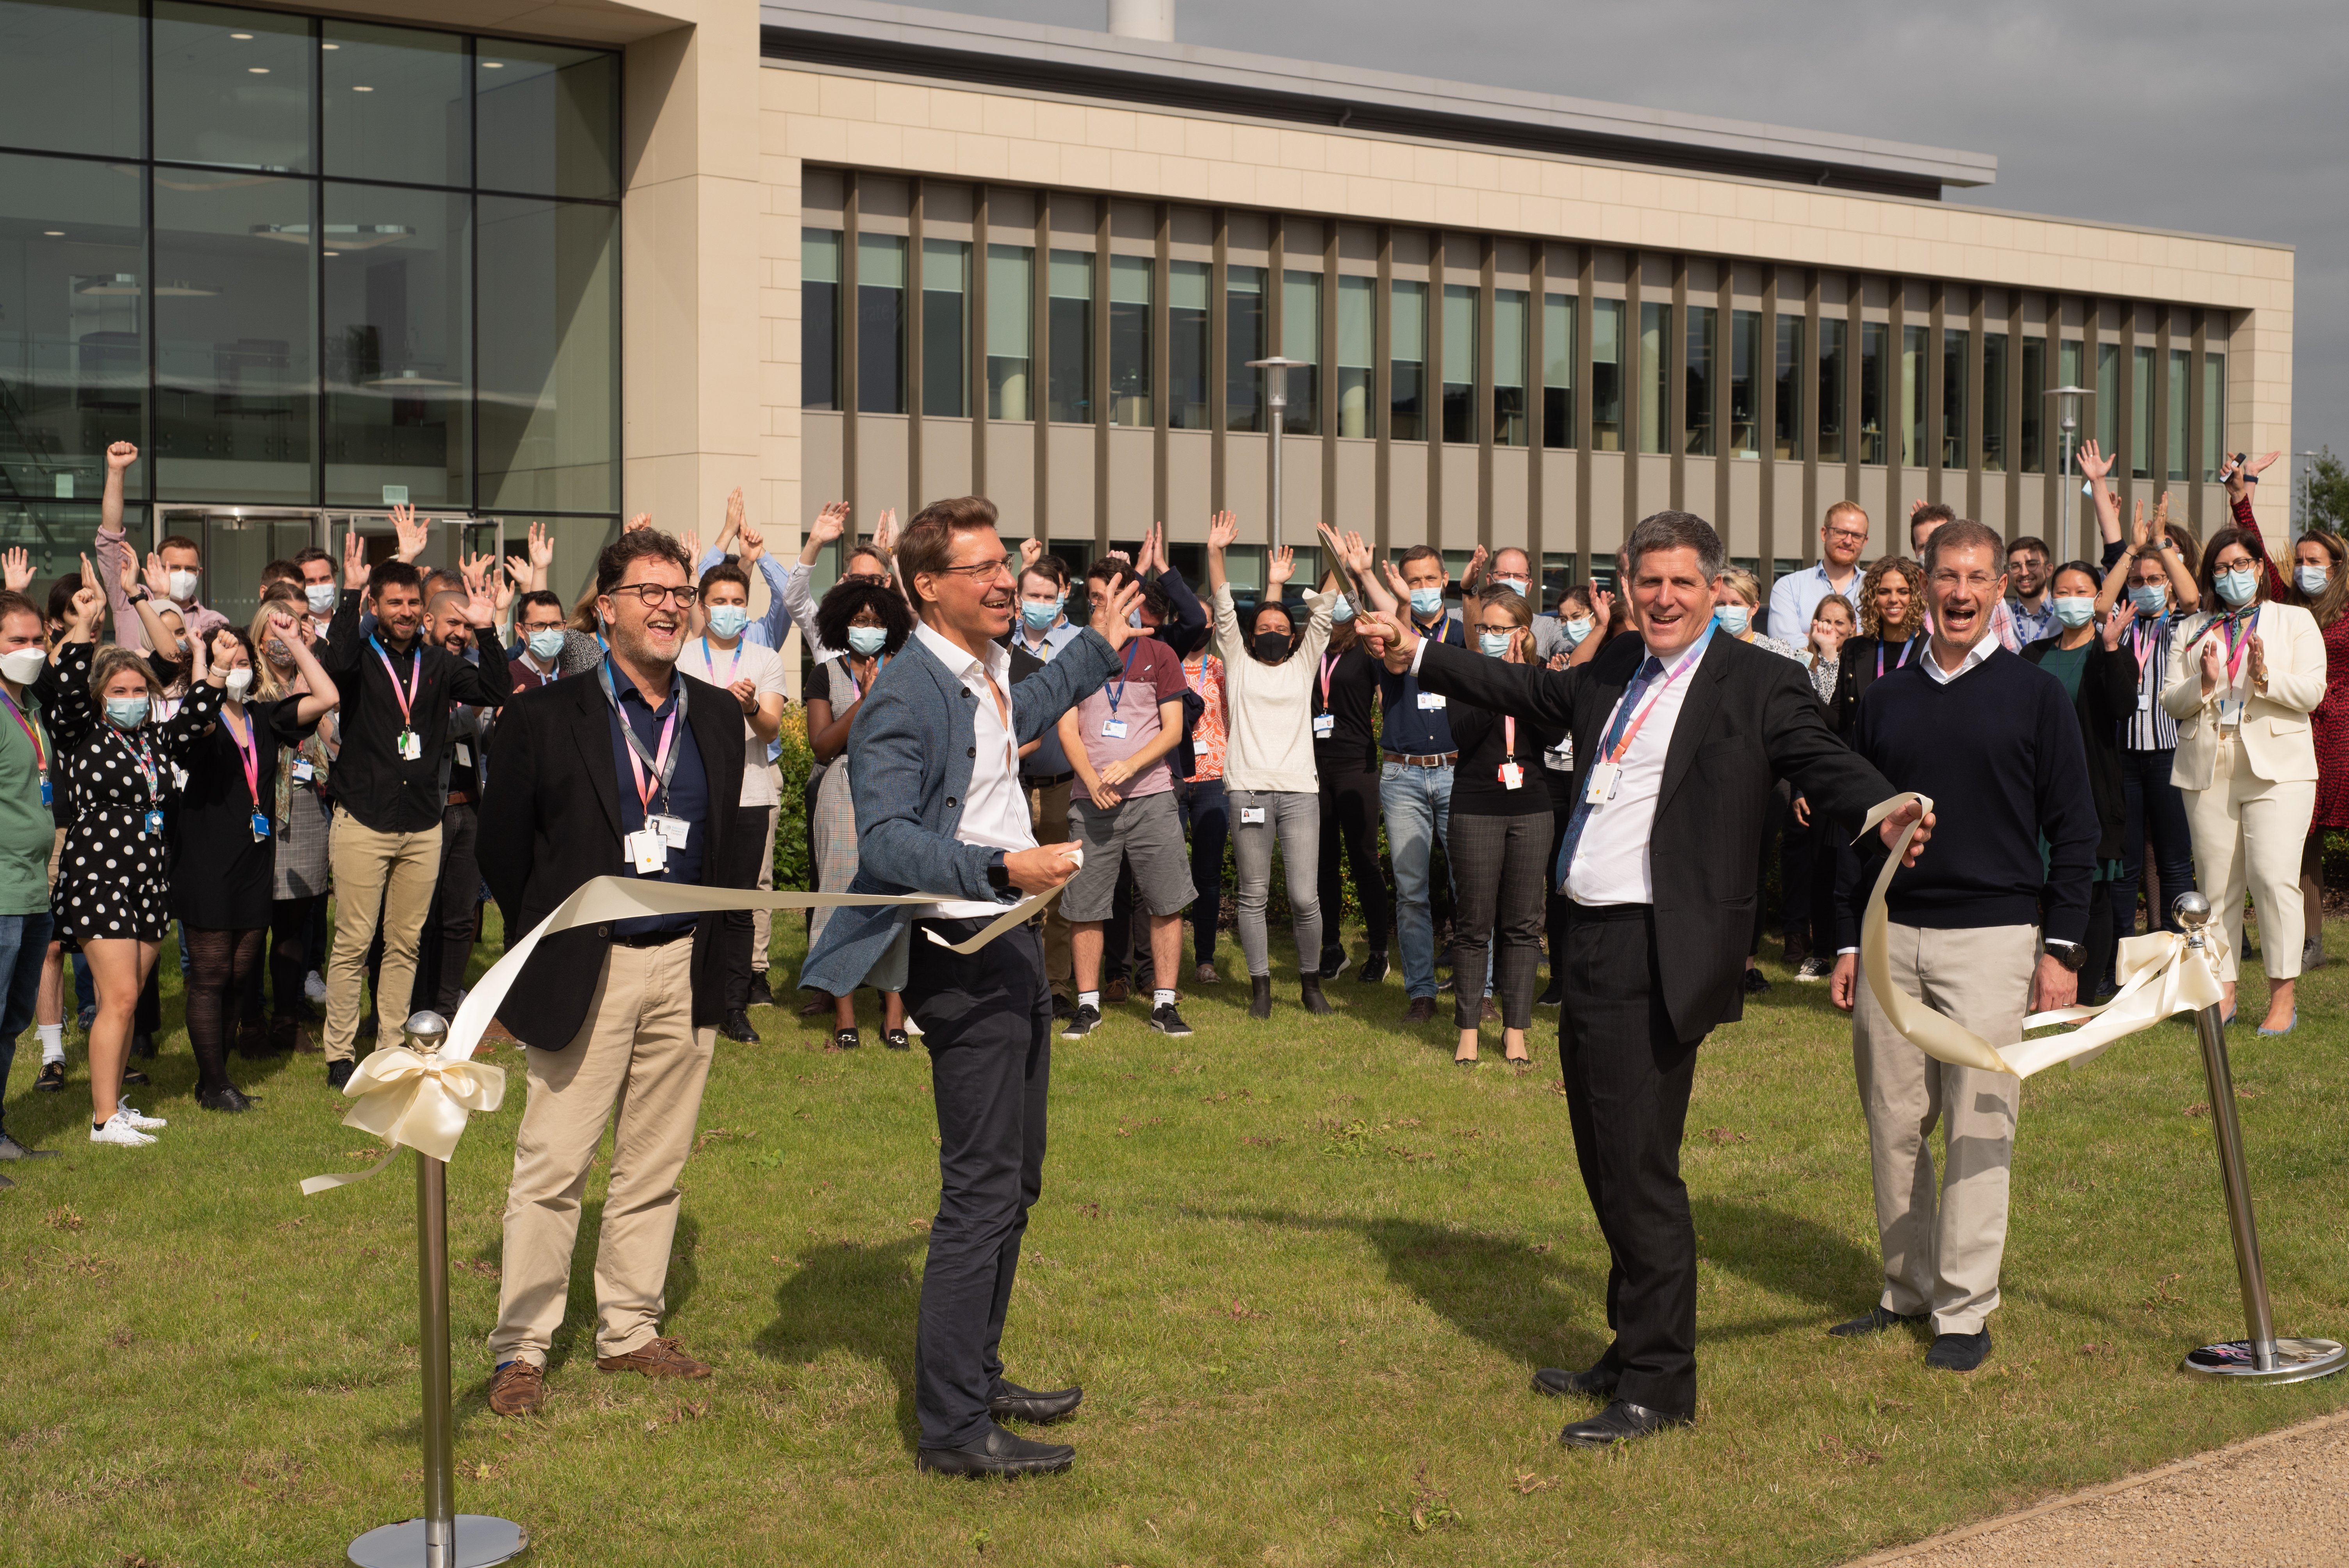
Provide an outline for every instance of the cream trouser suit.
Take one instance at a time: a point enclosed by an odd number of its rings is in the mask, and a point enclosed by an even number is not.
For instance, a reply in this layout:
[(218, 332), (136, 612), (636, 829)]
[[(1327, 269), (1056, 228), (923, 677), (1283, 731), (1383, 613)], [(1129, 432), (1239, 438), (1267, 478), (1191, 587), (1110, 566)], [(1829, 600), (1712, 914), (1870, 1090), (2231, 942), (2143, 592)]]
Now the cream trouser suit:
[[(1884, 1263), (1883, 1307), (1908, 1317), (1930, 1313), (1936, 1334), (1973, 1334), (2000, 1303), (1999, 1281), (2009, 1214), (2009, 1173), (2020, 1096), (2019, 1078), (1934, 1060), (1895, 1030), (1862, 972), (1854, 1013), (1854, 1051), (1859, 1092), (1868, 1127), (1875, 1202)], [(1891, 923), (1888, 928), (1889, 962), (1894, 985), (1997, 1046), (2019, 1039), (2039, 947), (2035, 927), (1927, 929)], [(1937, 1122), (1944, 1127), (1945, 1158), (1938, 1186), (1930, 1137)]]
[(504, 1219), (499, 1318), (489, 1343), (495, 1365), (517, 1358), (543, 1366), (564, 1312), (582, 1203), (592, 1163), (607, 1122), (614, 1123), (614, 1151), (597, 1243), (595, 1355), (628, 1355), (657, 1336), (680, 1197), (676, 1182), (690, 1150), (714, 1045), (714, 1030), (692, 1026), (692, 939), (689, 935), (656, 948), (611, 947), (584, 1026), (566, 1048), (556, 1052), (527, 1047), (527, 1093)]
[(2269, 782), (2253, 775), (2239, 741), (2229, 736), (2216, 744), (2211, 787), (2184, 791), (2199, 888), (2224, 922), (2228, 946), (2220, 967), (2221, 981), (2236, 980), (2243, 941), (2243, 913), (2247, 891), (2259, 916), (2263, 968), (2271, 981), (2295, 978), (2300, 972), (2305, 932), (2303, 898), (2300, 877), (2302, 853), (2318, 788), (2313, 779)]

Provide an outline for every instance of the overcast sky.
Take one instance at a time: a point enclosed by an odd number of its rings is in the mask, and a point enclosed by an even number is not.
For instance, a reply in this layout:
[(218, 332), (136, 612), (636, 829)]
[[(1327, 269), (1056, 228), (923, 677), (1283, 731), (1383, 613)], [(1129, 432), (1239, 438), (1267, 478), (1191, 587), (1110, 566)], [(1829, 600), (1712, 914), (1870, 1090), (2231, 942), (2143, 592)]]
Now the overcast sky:
[[(1706, 0), (1647, 0), (1637, 5), (1560, 5), (1557, 0), (1177, 0), (1178, 41), (1993, 153), (2000, 162), (1994, 186), (1945, 194), (1952, 202), (2286, 242), (2296, 248), (2294, 448), (2349, 450), (2349, 6), (2322, 0), (2237, 0), (2222, 5), (2114, 0), (1920, 5), (1824, 0), (1770, 5)], [(1105, 26), (1106, 0), (927, 0), (938, 8), (1093, 29)]]

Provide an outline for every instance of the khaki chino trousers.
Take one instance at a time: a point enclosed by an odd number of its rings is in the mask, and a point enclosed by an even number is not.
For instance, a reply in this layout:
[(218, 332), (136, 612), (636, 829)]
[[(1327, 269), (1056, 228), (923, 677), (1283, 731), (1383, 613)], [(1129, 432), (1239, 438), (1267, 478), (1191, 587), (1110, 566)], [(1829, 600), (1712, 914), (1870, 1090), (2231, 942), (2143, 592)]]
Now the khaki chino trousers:
[(442, 829), (439, 822), (420, 832), (391, 833), (369, 830), (344, 810), (335, 811), (328, 845), (336, 912), (333, 944), (328, 963), (325, 1057), (329, 1063), (354, 1059), (368, 949), (381, 921), (383, 954), (377, 982), (378, 1046), (400, 1044), (410, 1005), (421, 933), (430, 909), (440, 870)]
[[(1935, 1334), (1974, 1334), (2000, 1304), (1999, 1280), (2009, 1215), (2009, 1178), (2021, 1081), (2009, 1075), (1950, 1065), (1930, 1057), (1895, 1030), (1862, 973), (1854, 1014), (1854, 1052), (1860, 1099), (1866, 1114), (1885, 1279), (1881, 1305), (1902, 1315), (1931, 1315)], [(2035, 927), (2023, 926), (1940, 930), (1890, 923), (1887, 929), (1892, 983), (1997, 1047), (2019, 1040), (2039, 945)], [(1937, 1182), (1930, 1135), (1938, 1123), (1944, 1129), (1944, 1161)]]
[(658, 1336), (680, 1198), (676, 1182), (690, 1150), (714, 1044), (714, 1031), (692, 1026), (692, 936), (653, 948), (611, 947), (580, 1033), (559, 1052), (527, 1047), (527, 1089), (504, 1220), (499, 1318), (489, 1342), (494, 1365), (519, 1358), (543, 1366), (564, 1313), (584, 1195), (606, 1123), (613, 1126), (613, 1158), (597, 1239), (595, 1353), (599, 1357), (628, 1355)]

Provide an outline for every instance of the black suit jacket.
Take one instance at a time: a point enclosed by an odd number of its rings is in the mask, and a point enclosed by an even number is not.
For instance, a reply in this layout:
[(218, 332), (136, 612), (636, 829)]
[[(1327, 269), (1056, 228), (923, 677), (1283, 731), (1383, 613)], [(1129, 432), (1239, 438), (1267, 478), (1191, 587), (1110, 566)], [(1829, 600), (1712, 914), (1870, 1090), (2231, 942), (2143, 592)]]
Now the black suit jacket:
[[(1852, 827), (1894, 789), (1836, 737), (1801, 665), (1783, 656), (1716, 634), (1689, 682), (1668, 748), (1650, 851), (1657, 933), (1657, 978), (1678, 1037), (1693, 1044), (1717, 1025), (1742, 1018), (1744, 964), (1753, 935), (1761, 845), (1774, 779), (1788, 778), (1816, 811)], [(1570, 729), (1575, 744), (1574, 800), (1578, 801), (1611, 711), (1648, 653), (1635, 635), (1618, 638), (1588, 664), (1559, 671), (1503, 663), (1464, 649), (1433, 644), (1425, 647), (1419, 685), (1465, 702)]]
[[(488, 782), (480, 809), (478, 858), (484, 879), (500, 908), (508, 942), (517, 941), (590, 878), (625, 873), (618, 783), (609, 726), (609, 706), (593, 673), (567, 677), (515, 697), (504, 708), (492, 742)], [(501, 1021), (525, 1043), (544, 1049), (563, 1049), (580, 1033), (610, 945), (608, 924), (555, 933), (539, 944), (499, 1009)], [(744, 848), (735, 830), (745, 757), (744, 727), (732, 694), (687, 675), (688, 729), (699, 750), (711, 802), (700, 880), (705, 886), (743, 888), (753, 885), (763, 834)], [(714, 1026), (723, 1014), (722, 976), (717, 948), (723, 914), (701, 915), (692, 938), (693, 1022)]]

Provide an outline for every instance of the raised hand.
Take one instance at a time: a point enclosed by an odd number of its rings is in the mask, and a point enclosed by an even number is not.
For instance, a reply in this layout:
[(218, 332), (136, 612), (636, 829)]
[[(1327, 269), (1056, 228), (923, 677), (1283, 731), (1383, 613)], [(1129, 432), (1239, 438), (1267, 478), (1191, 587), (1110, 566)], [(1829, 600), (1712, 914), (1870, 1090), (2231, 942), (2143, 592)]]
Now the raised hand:
[(1128, 618), (1142, 602), (1142, 585), (1137, 578), (1123, 577), (1114, 591), (1092, 593), (1091, 627), (1108, 641), (1113, 651), (1121, 650), (1128, 641), (1149, 634), (1148, 629), (1132, 625)]
[(517, 596), (519, 577), (526, 573), (526, 569), (518, 572), (514, 557), (504, 557), (505, 572), (492, 573), (490, 580), (496, 614), (502, 618), (505, 615)]
[(717, 540), (717, 545), (722, 553), (729, 541), (743, 532), (746, 518), (743, 490), (737, 486), (727, 498), (724, 523)]
[[(521, 558), (510, 555), (503, 558), (503, 571), (506, 581), (500, 585), (501, 594), (509, 596), (514, 593), (534, 591), (533, 584), (533, 569)], [(505, 600), (502, 596), (501, 602), (502, 606)]]
[(2242, 471), (2247, 477), (2255, 479), (2274, 463), (2282, 454), (2281, 449), (2276, 449), (2257, 458), (2248, 459), (2242, 467)]
[(344, 586), (346, 590), (365, 590), (369, 583), (370, 572), (366, 558), (366, 548), (363, 537), (354, 527), (345, 535), (344, 562)]
[(2100, 481), (2108, 474), (2116, 459), (2102, 455), (2096, 440), (2090, 438), (2082, 442), (2074, 453), (2074, 459), (2085, 478)]
[(1045, 552), (1044, 542), (1040, 538), (1030, 537), (1019, 542), (1019, 573), (1024, 573), (1033, 567)]
[(623, 532), (631, 532), (648, 528), (651, 524), (652, 520), (649, 512), (639, 512), (632, 516), (624, 525)]
[(2250, 659), (2252, 683), (2256, 686), (2264, 686), (2268, 678), (2268, 673), (2264, 658), (2263, 639), (2255, 630), (2251, 641)]
[(1590, 592), (1594, 623), (1591, 635), (1603, 637), (1611, 624), (1616, 597), (1613, 592), (1606, 588), (1593, 587)]
[(2133, 502), (2133, 519), (2131, 531), (2132, 549), (2142, 550), (2150, 542), (2150, 535), (2145, 512), (2144, 502), (2140, 498)]
[(2217, 638), (2207, 638), (2201, 645), (2200, 665), (2200, 687), (2202, 696), (2207, 697), (2226, 681), (2227, 674), (2223, 656)]
[(1268, 591), (1276, 590), (1285, 585), (1291, 578), (1295, 570), (1295, 552), (1293, 547), (1283, 545), (1275, 548), (1268, 552), (1267, 566)]
[(1470, 592), (1475, 585), (1481, 583), (1485, 566), (1489, 559), (1486, 548), (1481, 543), (1475, 547), (1462, 578), (1464, 593)]
[(698, 571), (702, 551), (698, 530), (688, 530), (681, 538), (680, 542), (688, 562), (694, 563), (694, 569)]
[(208, 639), (191, 639), (197, 651), (197, 678), (202, 678), (217, 687), (225, 686), (230, 661), (241, 647), (232, 629), (224, 626), (215, 629)]
[(396, 559), (411, 563), (422, 553), (429, 544), (429, 524), (417, 521), (412, 506), (402, 503), (392, 506), (390, 513), (398, 540)]
[(0, 568), (5, 568), (5, 584), (8, 592), (22, 593), (30, 585), (34, 575), (27, 551), (20, 546), (9, 550), (0, 559)]
[(1411, 589), (1391, 559), (1379, 562), (1391, 592), (1399, 604), (1409, 604)]
[(491, 557), (486, 554), (467, 554), (460, 552), (459, 558), (460, 575), (470, 595), (481, 593), (485, 589), (492, 564)]
[(1210, 550), (1219, 553), (1227, 551), (1237, 540), (1238, 529), (1236, 514), (1228, 509), (1216, 512), (1211, 518), (1208, 531), (1207, 543)]
[(1359, 531), (1349, 530), (1344, 536), (1344, 555), (1348, 568), (1358, 575), (1367, 575), (1371, 571), (1374, 559), (1373, 552)]
[(1358, 612), (1355, 624), (1360, 636), (1365, 640), (1366, 646), (1372, 642), (1379, 644), (1383, 663), (1390, 673), (1403, 674), (1410, 669), (1420, 638), (1409, 624), (1408, 616), (1400, 610), (1383, 611), (1364, 607)]
[(2106, 615), (2100, 631), (2103, 646), (2108, 651), (2116, 649), (2119, 645), (2131, 616), (2121, 608), (2116, 607)]
[(745, 522), (740, 530), (740, 562), (747, 567), (756, 562), (764, 555), (763, 535)]
[(106, 463), (110, 471), (118, 472), (126, 469), (137, 460), (139, 450), (135, 445), (127, 441), (117, 441), (109, 446), (105, 454)]
[(832, 502), (823, 506), (811, 524), (808, 531), (811, 539), (820, 544), (828, 544), (841, 538), (846, 528), (850, 509), (845, 502)]
[(551, 567), (554, 554), (554, 545), (549, 531), (543, 523), (533, 520), (528, 526), (527, 542), (529, 564), (537, 572), (543, 573)]
[(1145, 532), (1136, 560), (1136, 572), (1147, 580), (1165, 571), (1169, 563), (1164, 550), (1163, 521), (1154, 521)]
[(71, 629), (76, 640), (88, 640), (106, 607), (106, 601), (88, 553), (80, 555), (80, 585), (73, 595), (69, 615)]
[(2166, 542), (2168, 537), (2168, 516), (2169, 496), (2166, 489), (2157, 499), (2155, 510), (2150, 526), (2151, 538), (2157, 542)]
[(873, 542), (873, 546), (885, 556), (893, 555), (896, 534), (896, 511), (893, 508), (882, 510), (876, 523)]
[(495, 609), (488, 585), (488, 557), (478, 557), (481, 571), (478, 576), (470, 569), (464, 575), (468, 594), (462, 616), (471, 626), (485, 630), (494, 625)]

